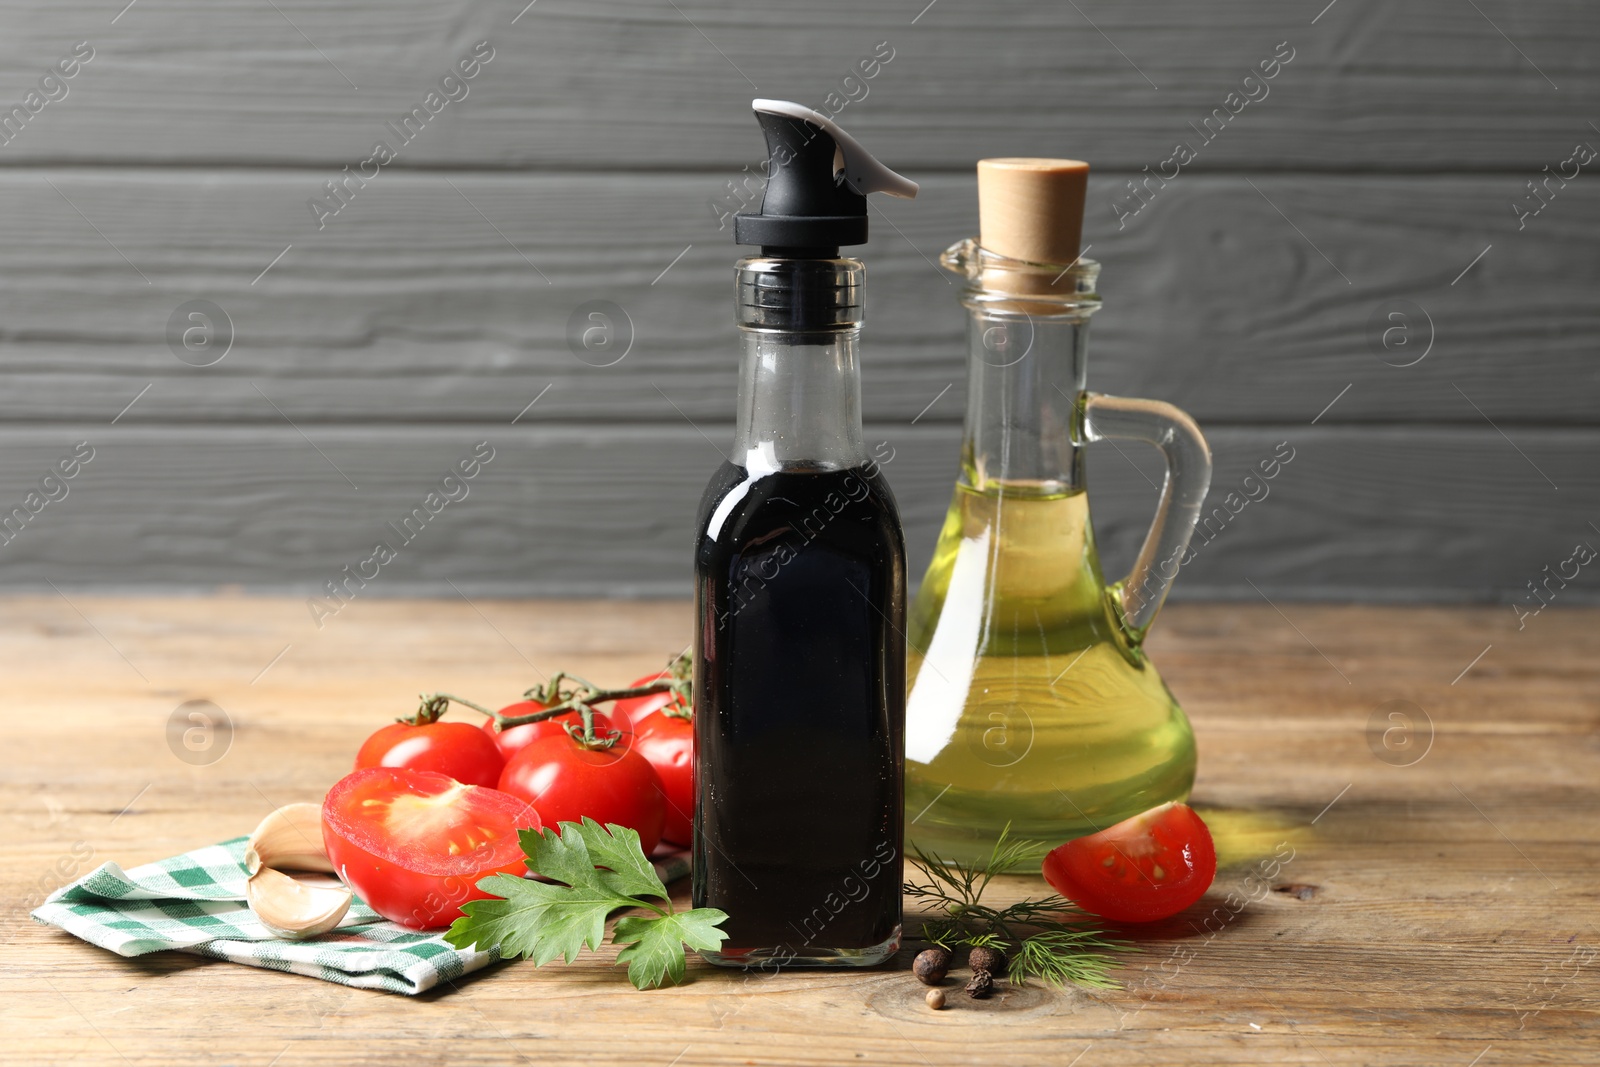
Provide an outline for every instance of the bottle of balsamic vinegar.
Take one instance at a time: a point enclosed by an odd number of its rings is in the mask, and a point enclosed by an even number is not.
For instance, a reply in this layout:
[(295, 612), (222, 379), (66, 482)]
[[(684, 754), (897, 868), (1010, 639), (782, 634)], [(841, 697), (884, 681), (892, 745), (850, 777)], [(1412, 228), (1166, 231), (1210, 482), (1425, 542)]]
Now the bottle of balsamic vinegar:
[(753, 105), (771, 156), (762, 210), (735, 216), (735, 242), (761, 248), (736, 266), (736, 307), (742, 342), (736, 434), (730, 457), (713, 475), (701, 502), (695, 553), (696, 804), (693, 905), (727, 911), (727, 942), (707, 960), (729, 966), (871, 966), (898, 949), (901, 927), (905, 681), (905, 565), (902, 529), (894, 498), (863, 441), (856, 347), (862, 324), (864, 265), (838, 249), (867, 241), (866, 193), (914, 197), (917, 185), (887, 169), (825, 116), (796, 104), (758, 99)]

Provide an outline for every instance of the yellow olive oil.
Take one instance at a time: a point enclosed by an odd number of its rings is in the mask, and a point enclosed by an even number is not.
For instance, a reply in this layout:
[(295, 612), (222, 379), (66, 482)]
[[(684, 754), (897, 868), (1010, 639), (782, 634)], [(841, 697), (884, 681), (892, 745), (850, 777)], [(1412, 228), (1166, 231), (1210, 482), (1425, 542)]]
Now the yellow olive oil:
[(1189, 722), (1146, 655), (1125, 636), (1100, 570), (1085, 493), (1056, 482), (995, 481), (968, 465), (967, 476), (958, 483), (933, 558), (909, 617), (906, 794), (907, 837), (912, 844), (950, 860), (982, 861), (1003, 828), (1049, 847), (1109, 825), (1166, 801), (1187, 799), (1195, 773), (1195, 747)]

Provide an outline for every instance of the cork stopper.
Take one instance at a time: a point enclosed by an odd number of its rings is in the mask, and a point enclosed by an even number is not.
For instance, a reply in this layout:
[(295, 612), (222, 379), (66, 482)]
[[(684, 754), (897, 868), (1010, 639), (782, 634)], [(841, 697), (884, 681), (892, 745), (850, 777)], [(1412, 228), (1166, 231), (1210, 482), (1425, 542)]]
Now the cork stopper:
[(1049, 264), (1070, 264), (1079, 256), (1089, 164), (1074, 160), (1035, 158), (998, 158), (980, 160), (977, 166), (980, 207), (980, 246), (1005, 257)]

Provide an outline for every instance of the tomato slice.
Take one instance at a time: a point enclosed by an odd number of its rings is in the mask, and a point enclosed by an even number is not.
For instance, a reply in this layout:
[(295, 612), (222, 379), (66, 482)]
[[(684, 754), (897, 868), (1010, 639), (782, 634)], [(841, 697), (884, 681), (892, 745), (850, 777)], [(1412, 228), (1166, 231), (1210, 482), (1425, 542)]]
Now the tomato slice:
[(425, 929), (446, 925), (461, 915), (461, 903), (489, 896), (476, 883), (493, 873), (526, 874), (518, 829), (540, 830), (543, 822), (531, 804), (496, 789), (464, 784), (442, 774), (399, 768), (380, 767), (354, 771), (335, 784), (327, 795), (322, 808), (324, 845), (335, 870), (352, 891), (380, 915), (412, 928)]
[(1216, 854), (1211, 834), (1199, 816), (1186, 804), (1171, 802), (1151, 809), (1100, 832), (1070, 841), (1049, 852), (1043, 861), (1042, 874), (1059, 893), (1090, 913), (1115, 921), (1148, 922), (1175, 915), (1196, 902), (1210, 886), (1216, 873)]

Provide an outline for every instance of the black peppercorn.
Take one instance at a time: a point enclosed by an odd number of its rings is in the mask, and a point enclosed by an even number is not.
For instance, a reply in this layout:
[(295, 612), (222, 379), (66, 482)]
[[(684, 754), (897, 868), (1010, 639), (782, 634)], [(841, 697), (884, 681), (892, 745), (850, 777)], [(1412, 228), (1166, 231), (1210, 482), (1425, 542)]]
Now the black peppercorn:
[(951, 957), (949, 952), (943, 948), (935, 947), (923, 951), (915, 957), (913, 965), (914, 974), (923, 984), (936, 985), (943, 981), (947, 974)]
[(975, 972), (980, 971), (986, 971), (993, 975), (1004, 975), (1007, 964), (1007, 959), (1004, 953), (998, 949), (988, 946), (973, 947), (967, 960), (969, 968)]
[(976, 970), (964, 990), (970, 998), (981, 999), (988, 997), (993, 991), (993, 979), (989, 971), (983, 970)]

